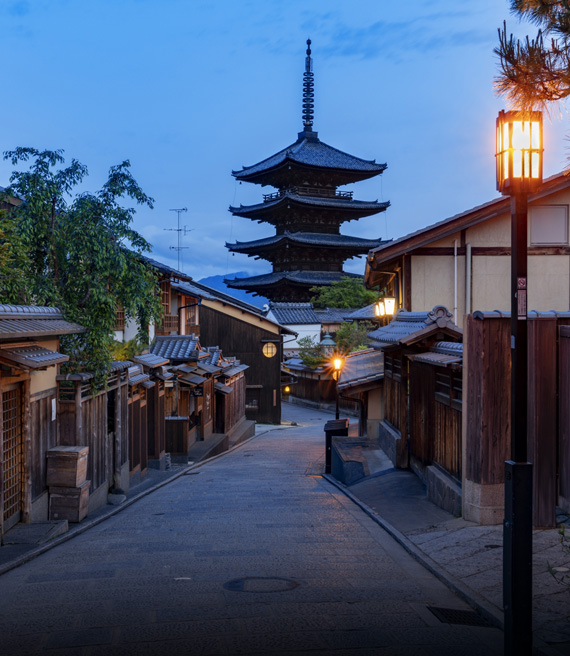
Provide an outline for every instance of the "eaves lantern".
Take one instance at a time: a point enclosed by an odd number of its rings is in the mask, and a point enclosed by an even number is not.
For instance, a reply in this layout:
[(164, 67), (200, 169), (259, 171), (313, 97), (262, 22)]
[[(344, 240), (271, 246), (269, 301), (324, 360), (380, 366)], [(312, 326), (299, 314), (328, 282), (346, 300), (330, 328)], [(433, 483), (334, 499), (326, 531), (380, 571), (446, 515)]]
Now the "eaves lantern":
[(519, 193), (531, 193), (537, 190), (542, 182), (543, 160), (543, 132), (542, 111), (500, 111), (496, 123), (496, 172), (497, 190), (504, 195), (513, 195)]

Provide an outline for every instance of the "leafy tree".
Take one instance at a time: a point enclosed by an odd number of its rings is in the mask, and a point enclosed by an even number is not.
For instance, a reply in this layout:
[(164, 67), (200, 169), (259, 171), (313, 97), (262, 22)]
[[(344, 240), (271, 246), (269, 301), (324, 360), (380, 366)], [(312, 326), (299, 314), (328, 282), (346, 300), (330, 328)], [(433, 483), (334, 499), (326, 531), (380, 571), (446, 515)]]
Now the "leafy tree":
[(316, 294), (311, 300), (316, 309), (336, 308), (345, 309), (357, 309), (373, 303), (377, 300), (377, 293), (366, 289), (361, 278), (343, 277), (338, 281), (333, 283), (329, 286), (313, 287), (310, 291)]
[(506, 23), (499, 32), (499, 46), (494, 50), (500, 59), (500, 73), (496, 80), (496, 86), (499, 93), (506, 96), (515, 107), (525, 110), (540, 109), (548, 109), (549, 104), (567, 98), (570, 94), (570, 3), (566, 0), (511, 0), (510, 7), (512, 13), (520, 18), (526, 18), (539, 27), (536, 37), (532, 39), (527, 36), (523, 41), (506, 32)]
[(14, 218), (5, 209), (0, 211), (0, 287), (3, 291), (2, 302), (12, 304), (24, 304), (29, 291), (28, 262), (22, 239), (17, 230)]
[(315, 369), (327, 362), (327, 358), (320, 343), (316, 339), (311, 336), (306, 336), (298, 340), (299, 350), (299, 356), (304, 366)]
[(345, 355), (351, 352), (362, 350), (368, 348), (368, 334), (375, 329), (375, 325), (371, 322), (344, 322), (337, 331), (335, 338), (338, 353)]
[(110, 169), (108, 179), (100, 191), (93, 193), (76, 193), (75, 189), (87, 175), (87, 168), (75, 159), (65, 168), (62, 151), (40, 151), (33, 148), (18, 148), (3, 155), (15, 166), (30, 161), (27, 170), (13, 172), (6, 193), (23, 199), (22, 203), (9, 212), (15, 234), (26, 260), (21, 281), (10, 286), (1, 281), (0, 302), (18, 300), (23, 303), (58, 306), (68, 320), (79, 323), (87, 329), (85, 334), (62, 336), (61, 349), (70, 356), (69, 368), (75, 371), (85, 370), (95, 374), (94, 385), (104, 382), (112, 358), (113, 332), (118, 307), (123, 307), (126, 317), (136, 318), (141, 329), (139, 337), (148, 342), (148, 324), (160, 320), (162, 312), (156, 274), (140, 257), (143, 252), (150, 251), (150, 244), (131, 227), (135, 212), (134, 208), (121, 206), (121, 199), (152, 207), (153, 200), (143, 192), (129, 171), (130, 164), (127, 160)]

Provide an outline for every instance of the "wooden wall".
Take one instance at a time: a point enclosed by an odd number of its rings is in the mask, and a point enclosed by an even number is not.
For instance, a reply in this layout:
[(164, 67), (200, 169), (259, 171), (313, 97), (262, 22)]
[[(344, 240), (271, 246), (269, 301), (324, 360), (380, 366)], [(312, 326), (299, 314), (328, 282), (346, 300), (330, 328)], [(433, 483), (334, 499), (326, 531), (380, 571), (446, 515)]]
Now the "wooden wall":
[[(234, 356), (250, 367), (245, 373), (247, 384), (259, 386), (259, 406), (257, 410), (251, 408), (246, 410), (247, 418), (263, 423), (281, 423), (281, 405), (280, 394), (282, 347), (279, 335), (255, 326), (213, 309), (202, 305), (200, 309), (200, 341), (203, 346), (219, 346), (225, 356)], [(274, 340), (278, 352), (271, 359), (262, 354), (263, 340)]]
[(31, 459), (31, 479), (32, 485), (31, 489), (32, 501), (38, 498), (46, 490), (46, 482), (47, 460), (46, 454), (47, 450), (57, 445), (57, 420), (52, 421), (52, 402), (56, 400), (57, 392), (55, 388), (33, 396), (30, 403)]

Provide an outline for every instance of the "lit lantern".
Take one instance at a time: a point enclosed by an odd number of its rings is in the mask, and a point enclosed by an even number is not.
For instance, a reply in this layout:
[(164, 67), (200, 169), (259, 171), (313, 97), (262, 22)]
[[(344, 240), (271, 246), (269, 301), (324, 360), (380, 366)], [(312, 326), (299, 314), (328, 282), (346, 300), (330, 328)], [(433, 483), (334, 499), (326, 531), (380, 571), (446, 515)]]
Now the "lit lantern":
[(497, 120), (496, 145), (496, 166), (497, 188), (504, 196), (522, 192), (527, 193), (538, 190), (542, 180), (543, 129), (542, 122), (542, 112), (500, 111)]
[(396, 299), (393, 297), (384, 297), (375, 304), (375, 310), (376, 316), (380, 317), (387, 316), (392, 316), (395, 311), (395, 307)]

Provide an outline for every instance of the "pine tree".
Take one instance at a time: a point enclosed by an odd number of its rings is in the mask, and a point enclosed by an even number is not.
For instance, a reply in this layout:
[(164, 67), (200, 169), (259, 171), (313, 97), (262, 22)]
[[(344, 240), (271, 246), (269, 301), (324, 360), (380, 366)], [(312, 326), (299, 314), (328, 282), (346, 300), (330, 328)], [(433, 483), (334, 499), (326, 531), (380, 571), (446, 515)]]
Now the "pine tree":
[(499, 46), (494, 50), (500, 59), (500, 72), (496, 79), (496, 87), (500, 95), (505, 95), (515, 108), (525, 110), (541, 109), (548, 111), (551, 104), (566, 99), (570, 94), (570, 2), (566, 0), (511, 0), (511, 13), (520, 18), (526, 19), (538, 26), (538, 33), (534, 39), (527, 36), (522, 41), (507, 33), (506, 24), (499, 31)]

